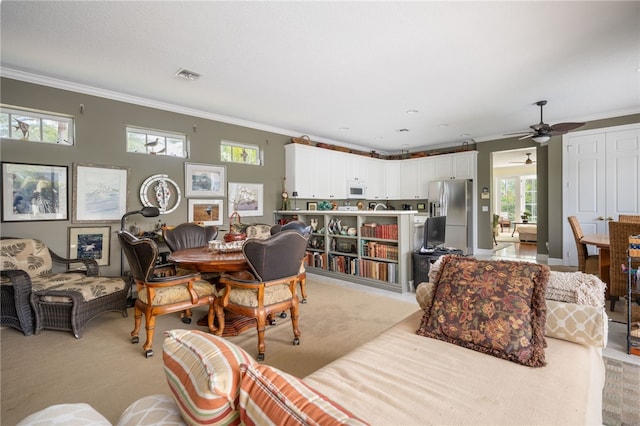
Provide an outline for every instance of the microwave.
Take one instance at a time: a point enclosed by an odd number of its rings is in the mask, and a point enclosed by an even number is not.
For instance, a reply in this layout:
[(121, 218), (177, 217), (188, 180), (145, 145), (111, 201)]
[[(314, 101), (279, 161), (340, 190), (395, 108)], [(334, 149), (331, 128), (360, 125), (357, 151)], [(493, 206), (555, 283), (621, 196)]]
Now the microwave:
[(366, 186), (364, 182), (360, 181), (347, 181), (347, 198), (352, 199), (366, 199)]

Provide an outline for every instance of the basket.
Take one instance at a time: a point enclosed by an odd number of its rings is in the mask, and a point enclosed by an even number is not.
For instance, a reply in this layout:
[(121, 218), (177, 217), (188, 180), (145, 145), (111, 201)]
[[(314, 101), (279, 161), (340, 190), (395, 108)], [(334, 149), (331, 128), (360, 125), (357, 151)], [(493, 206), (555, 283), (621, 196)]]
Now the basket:
[[(241, 223), (240, 216), (237, 211), (231, 215), (229, 219), (229, 223), (230, 229), (228, 233), (224, 235), (224, 241), (227, 242), (237, 241), (241, 241), (246, 239), (246, 233), (244, 232), (245, 226)], [(237, 219), (237, 223), (233, 223), (234, 218)]]
[(628, 253), (629, 251), (629, 256), (634, 257), (640, 257), (640, 235), (636, 235), (638, 236), (629, 236), (629, 246)]

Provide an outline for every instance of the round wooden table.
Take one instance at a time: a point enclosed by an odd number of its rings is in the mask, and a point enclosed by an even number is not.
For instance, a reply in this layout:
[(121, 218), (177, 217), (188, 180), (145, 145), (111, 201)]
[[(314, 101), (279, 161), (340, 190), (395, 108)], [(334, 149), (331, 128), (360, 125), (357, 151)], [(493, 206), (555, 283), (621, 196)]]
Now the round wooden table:
[[(202, 247), (174, 251), (169, 255), (168, 260), (180, 268), (200, 272), (210, 272), (225, 273), (245, 271), (250, 268), (242, 252), (218, 253), (214, 253), (206, 246)], [(222, 335), (223, 337), (236, 336), (247, 329), (254, 328), (256, 324), (255, 318), (249, 318), (241, 315), (229, 313), (225, 313), (225, 326)], [(198, 325), (207, 325), (207, 317), (205, 316), (198, 321)], [(217, 318), (215, 322), (217, 325)]]
[(243, 271), (250, 268), (242, 252), (220, 253), (213, 253), (205, 245), (204, 247), (193, 248), (175, 251), (169, 255), (168, 260), (182, 268), (202, 272), (217, 272), (222, 273)]

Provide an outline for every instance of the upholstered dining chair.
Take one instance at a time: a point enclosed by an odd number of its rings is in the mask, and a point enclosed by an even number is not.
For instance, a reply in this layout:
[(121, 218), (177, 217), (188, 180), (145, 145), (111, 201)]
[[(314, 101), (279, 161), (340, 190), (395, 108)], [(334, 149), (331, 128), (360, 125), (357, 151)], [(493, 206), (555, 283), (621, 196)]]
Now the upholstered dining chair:
[(576, 245), (578, 261), (578, 267), (579, 271), (595, 275), (599, 275), (599, 260), (598, 255), (590, 255), (586, 244), (582, 243), (581, 240), (584, 236), (582, 229), (576, 216), (569, 216), (568, 219), (570, 225), (573, 233)]
[[(299, 233), (308, 239), (312, 231), (312, 227), (307, 225), (303, 221), (295, 220), (289, 222), (284, 225), (277, 224), (272, 226), (270, 230), (271, 236), (283, 230), (293, 230)], [(300, 271), (297, 278), (297, 282), (299, 283), (301, 296), (301, 303), (307, 303), (306, 280), (306, 270), (303, 259), (300, 266)], [(281, 317), (286, 319), (286, 313), (282, 313)]]
[(608, 225), (609, 229), (610, 253), (610, 274), (609, 291), (611, 300), (610, 305), (610, 309), (614, 312), (616, 301), (627, 294), (628, 277), (621, 267), (627, 263), (627, 253), (629, 246), (629, 236), (636, 235), (640, 235), (640, 223), (610, 221)]
[(163, 228), (162, 231), (163, 238), (170, 251), (175, 251), (190, 248), (206, 246), (210, 240), (215, 240), (218, 234), (218, 228), (215, 226), (202, 226), (196, 223), (189, 222), (191, 223), (182, 223), (173, 228)]
[(301, 263), (305, 253), (307, 238), (297, 232), (290, 230), (278, 233), (266, 239), (247, 239), (242, 249), (253, 274), (254, 279), (241, 279), (235, 276), (223, 275), (219, 281), (224, 287), (215, 301), (215, 307), (218, 326), (216, 334), (220, 335), (224, 331), (225, 311), (255, 318), (258, 337), (258, 361), (265, 360), (265, 330), (267, 318), (278, 312), (289, 309), (290, 313), (294, 337), (293, 344), (298, 346), (300, 333), (298, 326), (298, 300), (296, 292), (296, 285)]
[(623, 214), (619, 215), (619, 222), (632, 223), (640, 223), (640, 215), (621, 215)]
[(201, 279), (200, 274), (196, 273), (185, 275), (175, 275), (157, 271), (155, 267), (158, 259), (158, 246), (154, 240), (147, 238), (138, 238), (126, 231), (120, 231), (118, 235), (123, 251), (128, 261), (131, 273), (137, 288), (137, 298), (134, 306), (135, 312), (135, 318), (134, 329), (131, 333), (131, 343), (139, 343), (138, 335), (143, 313), (145, 317), (146, 339), (143, 349), (147, 358), (153, 355), (152, 347), (156, 317), (169, 313), (184, 311), (183, 322), (187, 324), (191, 322), (191, 308), (203, 305), (208, 305), (208, 317), (207, 324), (210, 332), (214, 332), (215, 328), (213, 324), (214, 316), (215, 287), (207, 281)]

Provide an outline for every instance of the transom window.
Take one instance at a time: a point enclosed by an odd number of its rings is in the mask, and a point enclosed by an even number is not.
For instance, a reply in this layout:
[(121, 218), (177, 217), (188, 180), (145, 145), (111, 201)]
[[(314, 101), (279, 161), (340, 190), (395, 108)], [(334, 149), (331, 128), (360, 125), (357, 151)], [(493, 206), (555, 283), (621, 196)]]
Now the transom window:
[(159, 155), (186, 158), (187, 152), (187, 142), (186, 135), (182, 134), (163, 131), (140, 128), (128, 126), (126, 129), (127, 135), (127, 152), (140, 153), (152, 155)]
[(5, 139), (56, 144), (70, 146), (74, 145), (74, 120), (72, 116), (11, 106), (2, 105), (0, 112), (0, 137)]
[(243, 144), (226, 140), (222, 140), (220, 149), (221, 161), (241, 164), (258, 165), (262, 165), (262, 152), (259, 146), (255, 145)]

